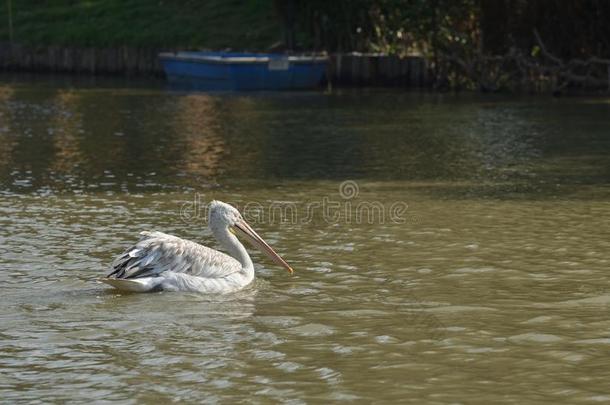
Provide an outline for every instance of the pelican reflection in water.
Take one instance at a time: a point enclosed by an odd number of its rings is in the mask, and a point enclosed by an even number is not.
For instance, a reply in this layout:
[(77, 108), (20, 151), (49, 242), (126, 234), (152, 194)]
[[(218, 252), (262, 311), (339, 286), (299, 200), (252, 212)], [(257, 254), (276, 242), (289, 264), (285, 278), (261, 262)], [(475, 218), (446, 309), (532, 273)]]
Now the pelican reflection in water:
[(212, 201), (209, 208), (209, 227), (216, 239), (227, 252), (226, 254), (185, 239), (159, 232), (141, 232), (142, 237), (138, 242), (116, 258), (112, 265), (112, 272), (102, 281), (120, 290), (138, 292), (161, 291), (184, 291), (208, 293), (228, 293), (242, 289), (253, 281), (255, 275), (252, 260), (236, 234), (242, 237), (259, 249), (272, 260), (292, 273), (292, 269), (244, 220), (238, 210), (228, 204), (218, 201)]

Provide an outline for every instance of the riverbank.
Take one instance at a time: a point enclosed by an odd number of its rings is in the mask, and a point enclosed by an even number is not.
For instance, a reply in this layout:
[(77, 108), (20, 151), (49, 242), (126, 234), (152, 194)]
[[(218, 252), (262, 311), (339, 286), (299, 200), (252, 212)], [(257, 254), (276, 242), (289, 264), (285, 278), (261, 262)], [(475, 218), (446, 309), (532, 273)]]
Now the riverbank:
[[(62, 73), (92, 75), (145, 76), (163, 77), (164, 73), (157, 54), (164, 51), (203, 49), (265, 52), (271, 50), (282, 52), (284, 48), (285, 33), (277, 3), (271, 0), (254, 0), (244, 3), (218, 0), (176, 3), (172, 2), (151, 2), (144, 0), (110, 0), (102, 2), (89, 2), (61, 0), (42, 6), (33, 0), (24, 0), (17, 3), (12, 1), (11, 8), (0, 6), (0, 20), (8, 23), (0, 25), (0, 71), (47, 73)], [(383, 86), (424, 87), (430, 84), (429, 66), (422, 58), (352, 53), (331, 54), (328, 75), (333, 86)]]
[[(610, 90), (610, 63), (607, 44), (600, 39), (608, 37), (607, 19), (610, 9), (599, 4), (585, 7), (580, 2), (569, 2), (572, 6), (557, 5), (536, 6), (537, 2), (528, 2), (503, 9), (491, 1), (478, 2), (462, 1), (423, 6), (416, 2), (300, 2), (293, 0), (251, 0), (247, 2), (232, 0), (182, 0), (173, 2), (141, 0), (108, 0), (104, 1), (64, 0), (45, 2), (34, 0), (7, 0), (0, 12), (0, 63), (0, 69), (28, 72), (60, 72), (90, 74), (141, 75), (161, 76), (162, 72), (157, 56), (159, 51), (204, 49), (220, 51), (281, 52), (289, 49), (296, 53), (325, 51), (333, 55), (329, 76), (333, 84), (355, 86), (431, 87), (441, 90), (472, 90), (492, 92), (564, 94), (582, 93), (607, 94)], [(522, 24), (514, 25), (505, 21), (520, 21), (523, 14), (532, 16)], [(413, 54), (424, 55), (427, 60), (404, 56)]]
[[(145, 76), (163, 76), (163, 70), (158, 58), (158, 53), (167, 49), (148, 47), (131, 47), (127, 46), (102, 48), (73, 46), (31, 46), (0, 44), (0, 67), (1, 71), (87, 74), (98, 75)], [(402, 57), (378, 54), (338, 53), (329, 55), (330, 62), (327, 76), (333, 85), (346, 86), (397, 86), (415, 88), (431, 86), (428, 62), (423, 58), (414, 56)]]
[(0, 69), (4, 71), (19, 72), (94, 74), (136, 76), (163, 76), (163, 71), (158, 59), (158, 48), (142, 48), (125, 46), (104, 48), (72, 46), (30, 46), (3, 44), (0, 47)]
[(57, 0), (42, 3), (36, 0), (2, 2), (0, 9), (0, 42), (9, 42), (26, 46), (47, 47), (45, 46), (112, 48), (126, 47), (141, 48), (198, 48), (221, 49), (228, 48), (258, 50), (266, 49), (278, 41), (281, 36), (281, 29), (271, 0), (251, 0), (247, 2), (216, 0), (195, 1), (189, 0), (176, 1), (122, 0), (87, 1)]

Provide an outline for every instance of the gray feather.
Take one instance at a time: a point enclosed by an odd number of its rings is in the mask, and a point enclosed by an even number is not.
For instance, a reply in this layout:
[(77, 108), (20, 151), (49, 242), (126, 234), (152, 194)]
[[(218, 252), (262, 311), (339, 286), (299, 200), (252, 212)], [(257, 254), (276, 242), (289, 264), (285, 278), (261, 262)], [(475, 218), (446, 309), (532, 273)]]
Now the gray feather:
[(185, 273), (205, 278), (222, 278), (241, 270), (241, 264), (233, 258), (223, 253), (184, 239), (158, 232), (142, 232), (140, 240), (121, 255), (116, 258), (112, 265), (112, 271), (108, 276), (109, 278), (124, 279), (131, 279), (158, 276), (167, 271), (179, 273)]

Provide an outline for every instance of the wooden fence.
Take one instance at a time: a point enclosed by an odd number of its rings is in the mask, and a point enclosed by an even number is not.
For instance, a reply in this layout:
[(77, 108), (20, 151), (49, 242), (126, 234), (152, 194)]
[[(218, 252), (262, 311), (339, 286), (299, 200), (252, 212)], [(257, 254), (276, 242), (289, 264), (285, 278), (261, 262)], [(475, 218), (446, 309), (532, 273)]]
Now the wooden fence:
[[(134, 76), (150, 75), (163, 76), (163, 71), (158, 59), (159, 49), (126, 47), (106, 48), (48, 46), (26, 46), (6, 44), (0, 44), (0, 70), (9, 71), (70, 73), (85, 74), (108, 74)], [(333, 85), (340, 86), (384, 86), (421, 88), (428, 86), (430, 82), (429, 68), (425, 59), (420, 57), (401, 57), (375, 54), (351, 54), (334, 54), (330, 56), (329, 70), (328, 75)]]

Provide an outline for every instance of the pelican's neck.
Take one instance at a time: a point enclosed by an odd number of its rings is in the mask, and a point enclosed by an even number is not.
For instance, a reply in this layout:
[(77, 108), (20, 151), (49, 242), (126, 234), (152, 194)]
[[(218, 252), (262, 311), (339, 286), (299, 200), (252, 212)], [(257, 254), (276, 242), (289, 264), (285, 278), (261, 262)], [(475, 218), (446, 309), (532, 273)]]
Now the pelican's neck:
[(211, 226), (211, 231), (217, 240), (230, 256), (236, 259), (242, 266), (242, 271), (249, 273), (254, 271), (253, 263), (245, 248), (235, 235), (230, 232), (227, 226)]

